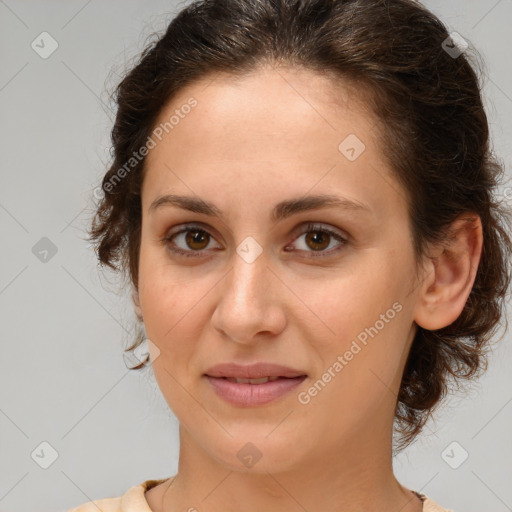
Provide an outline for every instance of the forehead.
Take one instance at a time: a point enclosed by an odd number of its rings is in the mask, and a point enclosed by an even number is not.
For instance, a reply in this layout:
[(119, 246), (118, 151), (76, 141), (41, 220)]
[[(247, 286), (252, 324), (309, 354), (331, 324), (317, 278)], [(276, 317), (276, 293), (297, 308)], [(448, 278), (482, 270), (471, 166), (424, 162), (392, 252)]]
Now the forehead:
[[(345, 83), (308, 70), (289, 68), (272, 69), (267, 67), (243, 76), (235, 76), (219, 73), (207, 76), (183, 88), (162, 109), (155, 124), (155, 128), (168, 126), (146, 158), (144, 187), (152, 196), (172, 187), (212, 198), (215, 192), (240, 187), (255, 194), (258, 189), (263, 197), (269, 197), (277, 186), (280, 196), (291, 187), (295, 196), (318, 184), (314, 192), (324, 193), (343, 183), (345, 195), (354, 197), (361, 192), (367, 195), (383, 195), (383, 174), (387, 173), (377, 138), (376, 118), (370, 113), (362, 97), (349, 82)], [(346, 139), (355, 144), (356, 151), (364, 150), (356, 160), (350, 160), (340, 151)]]
[[(367, 110), (360, 93), (356, 91), (352, 83), (331, 78), (302, 68), (270, 68), (266, 66), (241, 76), (219, 73), (211, 74), (183, 88), (162, 108), (155, 125), (163, 126), (174, 116), (172, 130), (162, 134), (173, 145), (182, 147), (183, 142), (197, 143), (199, 138), (203, 138), (202, 153), (214, 149), (218, 154), (222, 148), (223, 158), (239, 157), (243, 148), (245, 158), (259, 158), (266, 155), (292, 157), (293, 151), (299, 156), (314, 144), (319, 148), (315, 153), (319, 153), (324, 149), (332, 149), (332, 141), (347, 134), (347, 130), (367, 139), (373, 136), (371, 128), (376, 120)], [(192, 108), (187, 107), (193, 99), (198, 104)], [(308, 139), (315, 139), (314, 143), (308, 144)], [(251, 154), (245, 152), (250, 146)], [(319, 141), (325, 147), (318, 147)]]

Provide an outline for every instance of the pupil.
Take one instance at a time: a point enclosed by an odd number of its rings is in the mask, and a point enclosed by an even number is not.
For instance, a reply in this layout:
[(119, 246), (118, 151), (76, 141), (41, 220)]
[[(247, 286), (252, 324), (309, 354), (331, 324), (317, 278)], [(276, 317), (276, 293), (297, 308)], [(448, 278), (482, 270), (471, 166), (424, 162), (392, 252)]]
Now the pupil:
[[(198, 231), (190, 231), (186, 238), (187, 238), (187, 243), (194, 248), (194, 246), (193, 245), (197, 243), (201, 244), (201, 240), (202, 241), (204, 242), (205, 238), (205, 233), (206, 232), (197, 230)], [(190, 234), (193, 233), (192, 235)], [(203, 247), (198, 247), (201, 248)]]
[[(317, 247), (312, 247), (313, 249), (318, 250), (323, 249), (328, 246), (328, 240), (329, 236), (324, 233), (323, 233), (319, 231), (315, 232), (311, 232), (311, 233), (307, 235), (307, 240)], [(322, 242), (322, 238), (324, 242), (323, 244)]]

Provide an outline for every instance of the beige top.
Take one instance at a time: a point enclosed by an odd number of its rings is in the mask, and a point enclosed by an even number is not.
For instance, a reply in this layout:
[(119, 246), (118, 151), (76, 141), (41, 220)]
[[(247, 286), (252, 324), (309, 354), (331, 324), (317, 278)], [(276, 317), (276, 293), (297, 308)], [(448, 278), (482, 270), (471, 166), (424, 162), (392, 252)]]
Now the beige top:
[[(107, 498), (91, 501), (69, 510), (66, 512), (152, 512), (145, 497), (145, 492), (155, 486), (169, 479), (168, 478), (157, 480), (148, 480), (127, 490), (123, 496), (112, 498)], [(441, 507), (424, 495), (413, 490), (423, 502), (423, 512), (454, 512), (453, 510), (449, 510)]]

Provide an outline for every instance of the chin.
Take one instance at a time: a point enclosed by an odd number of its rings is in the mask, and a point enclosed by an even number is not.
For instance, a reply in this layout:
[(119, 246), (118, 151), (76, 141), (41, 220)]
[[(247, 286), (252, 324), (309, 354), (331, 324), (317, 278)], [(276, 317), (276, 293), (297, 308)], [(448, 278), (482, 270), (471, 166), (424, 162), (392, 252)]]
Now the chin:
[(285, 472), (295, 466), (300, 465), (304, 455), (298, 451), (297, 447), (305, 448), (300, 440), (301, 436), (293, 437), (280, 435), (277, 431), (265, 428), (263, 433), (262, 429), (251, 429), (252, 433), (244, 429), (238, 434), (230, 431), (233, 435), (232, 439), (226, 436), (224, 442), (214, 442), (212, 446), (205, 446), (218, 463), (230, 470), (244, 473), (261, 474)]

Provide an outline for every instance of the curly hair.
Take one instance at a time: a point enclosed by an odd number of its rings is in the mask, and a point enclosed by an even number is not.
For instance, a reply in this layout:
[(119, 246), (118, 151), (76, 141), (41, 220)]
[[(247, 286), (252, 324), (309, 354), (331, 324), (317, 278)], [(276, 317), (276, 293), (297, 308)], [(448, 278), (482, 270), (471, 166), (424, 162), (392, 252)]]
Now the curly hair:
[[(158, 114), (181, 88), (216, 71), (242, 76), (265, 63), (302, 67), (358, 87), (377, 119), (382, 150), (396, 178), (406, 192), (416, 262), (426, 255), (427, 244), (445, 241), (449, 225), (463, 213), (477, 213), (483, 225), (483, 249), (473, 288), (460, 316), (452, 324), (432, 332), (418, 326), (404, 370), (396, 406), (394, 431), (399, 434), (399, 449), (410, 444), (447, 393), (450, 382), (478, 376), (486, 367), (487, 351), (501, 319), (506, 317), (506, 299), (511, 280), (512, 240), (510, 233), (510, 210), (496, 193), (504, 169), (490, 148), (488, 122), (481, 98), (478, 53), (470, 47), (463, 52), (440, 20), (415, 0), (198, 0), (183, 8), (170, 22), (164, 34), (148, 44), (113, 92), (117, 112), (111, 135), (113, 161), (102, 181), (103, 192), (88, 231), (100, 264), (126, 276), (138, 290), (138, 264), (141, 230), (141, 187), (144, 175), (144, 157), (134, 158), (152, 134)], [(134, 350), (145, 338), (140, 330), (135, 341), (125, 351)], [(476, 64), (468, 60), (474, 55)]]

